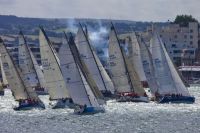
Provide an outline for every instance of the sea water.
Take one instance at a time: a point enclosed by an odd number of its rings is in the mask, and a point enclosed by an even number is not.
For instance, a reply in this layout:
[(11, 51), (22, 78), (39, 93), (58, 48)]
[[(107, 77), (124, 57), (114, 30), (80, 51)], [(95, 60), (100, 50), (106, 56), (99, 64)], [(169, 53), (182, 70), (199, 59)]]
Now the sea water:
[(0, 97), (0, 133), (146, 133), (144, 132), (151, 133), (176, 133), (200, 133), (200, 87), (191, 87), (189, 89), (192, 95), (196, 96), (196, 102), (193, 104), (158, 104), (153, 102), (147, 103), (118, 103), (114, 100), (108, 101), (106, 107), (105, 105), (106, 112), (93, 115), (77, 115), (73, 114), (73, 110), (69, 109), (56, 109), (54, 110), (48, 107), (49, 101), (47, 96), (40, 96), (40, 97), (46, 106), (45, 110), (16, 111), (12, 109), (17, 104), (14, 100), (9, 90), (6, 90), (5, 96)]

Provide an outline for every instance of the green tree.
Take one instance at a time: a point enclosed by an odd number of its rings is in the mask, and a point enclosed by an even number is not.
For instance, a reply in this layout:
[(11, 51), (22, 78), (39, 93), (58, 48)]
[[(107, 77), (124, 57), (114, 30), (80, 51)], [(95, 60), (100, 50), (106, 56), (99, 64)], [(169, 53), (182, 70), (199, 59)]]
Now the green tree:
[(191, 16), (193, 15), (177, 15), (173, 23), (178, 24), (183, 27), (187, 27), (190, 21), (191, 22), (199, 22), (194, 18)]

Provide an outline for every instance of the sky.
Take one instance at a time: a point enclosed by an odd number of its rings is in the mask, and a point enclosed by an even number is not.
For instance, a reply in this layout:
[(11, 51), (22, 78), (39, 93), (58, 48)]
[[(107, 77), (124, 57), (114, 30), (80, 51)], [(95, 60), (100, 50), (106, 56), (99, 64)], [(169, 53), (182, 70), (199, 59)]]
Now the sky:
[(197, 19), (200, 20), (200, 0), (0, 0), (0, 15), (14, 15), (22, 17), (53, 18), (87, 18), (110, 19), (141, 21), (155, 21), (153, 22), (160, 21), (165, 22), (169, 20), (172, 22), (177, 14), (190, 14)]

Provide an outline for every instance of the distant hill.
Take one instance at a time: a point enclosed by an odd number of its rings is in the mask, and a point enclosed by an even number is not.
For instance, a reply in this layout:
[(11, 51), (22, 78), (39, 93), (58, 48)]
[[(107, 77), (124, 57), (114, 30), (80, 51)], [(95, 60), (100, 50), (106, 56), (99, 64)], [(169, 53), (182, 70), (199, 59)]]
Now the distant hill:
[[(17, 34), (20, 27), (24, 32), (26, 34), (38, 34), (38, 26), (44, 26), (45, 29), (52, 30), (56, 30), (60, 29), (77, 27), (79, 22), (88, 26), (90, 30), (95, 30), (101, 27), (102, 26), (108, 28), (110, 27), (110, 22), (111, 20), (101, 19), (76, 19), (78, 18), (72, 19), (54, 19), (34, 18), (29, 18), (19, 17), (10, 15), (0, 15), (0, 34)], [(118, 33), (120, 33), (131, 32), (132, 30), (141, 31), (145, 30), (147, 26), (151, 26), (151, 22), (140, 22), (124, 20), (112, 20), (116, 28)], [(159, 24), (163, 25), (166, 23), (160, 23)]]

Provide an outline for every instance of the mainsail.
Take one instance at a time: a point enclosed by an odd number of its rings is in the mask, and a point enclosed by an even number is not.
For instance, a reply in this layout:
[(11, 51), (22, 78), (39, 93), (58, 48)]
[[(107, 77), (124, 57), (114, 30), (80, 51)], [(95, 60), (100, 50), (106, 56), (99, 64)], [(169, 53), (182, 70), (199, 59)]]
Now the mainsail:
[(162, 48), (162, 50), (166, 58), (166, 60), (168, 64), (168, 66), (170, 70), (172, 79), (175, 85), (177, 93), (175, 94), (182, 94), (184, 96), (190, 96), (188, 89), (187, 89), (179, 75), (174, 65), (169, 56), (163, 43), (160, 37), (158, 36), (157, 36), (159, 40), (160, 44)]
[(112, 25), (111, 30), (109, 36), (109, 59), (111, 75), (111, 78), (118, 93), (129, 92), (133, 91), (132, 84), (131, 86), (130, 82), (131, 84), (130, 79), (126, 65), (124, 61), (124, 58), (122, 54), (122, 49), (121, 51), (120, 45), (118, 39), (114, 30), (114, 28)]
[(98, 101), (99, 104), (103, 104), (105, 103), (104, 98), (98, 87), (91, 74), (86, 64), (81, 58), (78, 50), (75, 43), (72, 34), (69, 39), (69, 45), (72, 53), (76, 62), (76, 65), (77, 63), (85, 79), (90, 87), (92, 92)]
[(37, 95), (34, 91), (31, 86), (29, 86), (27, 82), (24, 82), (21, 76), (23, 75), (21, 74), (20, 74), (19, 70), (15, 64), (13, 62), (12, 58), (9, 54), (4, 44), (2, 39), (0, 37), (0, 48), (1, 58), (3, 65), (4, 70), (10, 87), (13, 93), (14, 98), (17, 100), (24, 99), (29, 99), (27, 98), (34, 99), (39, 99)]
[(131, 36), (130, 43), (127, 44), (129, 45), (128, 48), (129, 58), (133, 65), (139, 77), (140, 81), (146, 81), (146, 79), (142, 65), (141, 56), (140, 49), (137, 37), (135, 32), (131, 33)]
[(80, 24), (80, 28), (78, 30), (75, 40), (75, 42), (78, 48), (81, 58), (85, 63), (89, 70), (92, 75), (92, 76), (98, 87), (101, 91), (109, 90), (108, 89), (106, 85), (102, 75), (97, 64), (96, 58), (94, 56), (94, 51), (91, 46), (89, 42), (88, 38), (81, 25)]
[(69, 90), (70, 95), (74, 103), (80, 105), (84, 105), (91, 106), (91, 103), (88, 96), (86, 89), (85, 84), (82, 79), (80, 70), (78, 66), (75, 62), (74, 56), (72, 54), (71, 50), (67, 41), (67, 39), (63, 39), (63, 42), (61, 47), (60, 48), (59, 53), (60, 65), (62, 72), (64, 78), (66, 83), (68, 84)]
[(21, 30), (19, 36), (18, 40), (19, 38), (18, 54), (19, 62), (19, 66), (20, 70), (23, 75), (23, 80), (24, 80), (30, 84), (30, 86), (34, 87), (38, 86), (39, 82), (38, 84), (38, 79), (37, 74), (34, 67), (33, 61), (32, 61), (30, 53), (29, 54), (29, 49), (26, 42), (24, 35), (23, 34)]
[(116, 32), (113, 25), (112, 25), (109, 37), (109, 57), (110, 61), (111, 77), (117, 90), (117, 92), (121, 93), (126, 92), (133, 92), (141, 96), (144, 96), (145, 92), (143, 88), (142, 87), (141, 83), (132, 63), (130, 61), (126, 56), (120, 45)]
[(94, 58), (95, 58), (100, 71), (105, 84), (107, 89), (110, 91), (111, 91), (112, 94), (114, 94), (115, 90), (114, 85), (112, 81), (107, 73), (100, 60), (96, 53), (94, 51)]
[(158, 82), (159, 88), (159, 94), (163, 95), (166, 94), (181, 94), (185, 96), (189, 96), (189, 93), (187, 89), (180, 78), (175, 68), (174, 67), (172, 62), (168, 54), (162, 41), (158, 35), (154, 31), (153, 36), (151, 41), (152, 45), (152, 55), (155, 71), (155, 76)]
[(157, 82), (155, 76), (155, 69), (154, 71), (152, 56), (147, 46), (143, 40), (141, 39), (143, 38), (138, 38), (138, 42), (140, 45), (140, 50), (141, 56), (143, 67), (147, 81), (149, 86), (151, 90), (151, 93), (154, 94), (158, 91), (158, 87)]
[(65, 98), (69, 98), (69, 95), (67, 86), (65, 82), (60, 68), (59, 61), (57, 60), (55, 51), (53, 49), (52, 45), (45, 32), (43, 28), (40, 28), (39, 39), (40, 43), (40, 47), (41, 59), (43, 67), (44, 75), (46, 83), (46, 87), (48, 88), (49, 96), (50, 94), (50, 99), (53, 100)]

